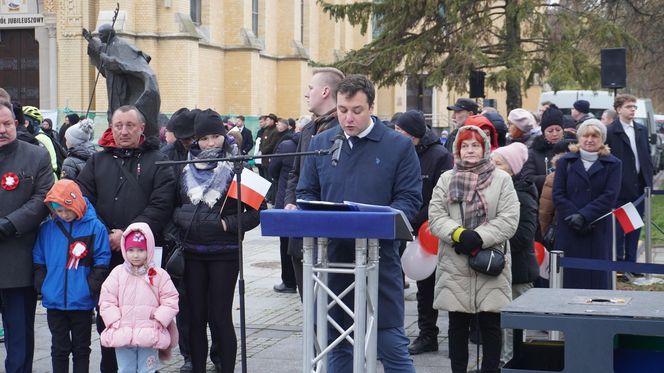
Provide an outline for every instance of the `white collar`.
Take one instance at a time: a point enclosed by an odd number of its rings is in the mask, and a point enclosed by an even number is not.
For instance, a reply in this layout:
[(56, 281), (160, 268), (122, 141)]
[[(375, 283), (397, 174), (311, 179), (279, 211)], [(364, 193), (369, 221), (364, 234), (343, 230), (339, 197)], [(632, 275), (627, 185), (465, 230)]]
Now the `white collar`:
[[(371, 131), (373, 128), (375, 124), (375, 123), (372, 117), (371, 120), (371, 124), (363, 131), (356, 136), (359, 138), (363, 138), (367, 136)], [(346, 139), (349, 139), (350, 137), (349, 135), (344, 132), (344, 134), (346, 137)]]

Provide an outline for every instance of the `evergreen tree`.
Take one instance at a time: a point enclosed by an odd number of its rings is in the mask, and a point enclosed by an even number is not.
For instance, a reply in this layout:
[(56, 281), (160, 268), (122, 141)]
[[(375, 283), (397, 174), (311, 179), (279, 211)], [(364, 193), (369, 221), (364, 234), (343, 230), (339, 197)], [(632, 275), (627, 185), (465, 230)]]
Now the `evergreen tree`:
[(361, 73), (369, 75), (378, 85), (390, 85), (401, 82), (410, 76), (425, 74), (425, 83), (431, 87), (446, 84), (448, 88), (462, 92), (466, 92), (470, 71), (481, 70), (487, 72), (486, 83), (490, 88), (506, 90), (508, 111), (521, 106), (522, 91), (543, 77), (555, 89), (573, 85), (599, 89), (599, 48), (636, 45), (636, 41), (622, 27), (609, 17), (610, 10), (604, 1), (585, 1), (507, 0), (500, 1), (482, 0), (399, 0), (361, 1), (339, 5), (330, 1), (316, 0), (336, 20), (346, 19), (353, 25), (359, 25), (362, 33), (368, 32), (370, 23), (375, 26), (373, 41), (360, 49), (351, 51), (335, 65), (347, 73)]

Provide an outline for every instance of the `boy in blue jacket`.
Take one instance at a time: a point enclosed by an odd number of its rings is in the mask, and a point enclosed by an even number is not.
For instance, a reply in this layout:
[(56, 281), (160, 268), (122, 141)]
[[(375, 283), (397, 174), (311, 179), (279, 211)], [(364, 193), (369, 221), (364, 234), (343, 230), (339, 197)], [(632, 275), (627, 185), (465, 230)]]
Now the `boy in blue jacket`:
[(33, 252), (35, 290), (42, 295), (42, 304), (47, 310), (47, 321), (52, 337), (51, 353), (53, 373), (68, 372), (70, 352), (73, 356), (73, 373), (88, 372), (91, 340), (91, 313), (96, 304), (103, 281), (107, 275), (111, 255), (107, 231), (103, 223), (98, 220), (94, 208), (82, 194), (77, 184), (69, 179), (56, 182), (46, 196), (45, 202), (52, 212), (51, 217), (42, 224)]

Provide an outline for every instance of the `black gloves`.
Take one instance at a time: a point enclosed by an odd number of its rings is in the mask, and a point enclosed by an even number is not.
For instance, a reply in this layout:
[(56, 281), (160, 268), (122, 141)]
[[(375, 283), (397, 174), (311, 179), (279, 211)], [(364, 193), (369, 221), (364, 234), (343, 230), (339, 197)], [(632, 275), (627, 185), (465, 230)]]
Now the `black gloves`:
[(585, 219), (581, 214), (575, 213), (565, 218), (564, 221), (568, 224), (571, 229), (577, 233), (581, 233), (584, 232), (584, 228), (586, 224)]
[(468, 255), (476, 249), (481, 249), (483, 242), (479, 234), (473, 230), (467, 229), (460, 233), (459, 239), (459, 243), (455, 247), (456, 252)]
[(8, 238), (14, 236), (16, 232), (16, 229), (12, 223), (6, 218), (0, 218), (0, 238)]

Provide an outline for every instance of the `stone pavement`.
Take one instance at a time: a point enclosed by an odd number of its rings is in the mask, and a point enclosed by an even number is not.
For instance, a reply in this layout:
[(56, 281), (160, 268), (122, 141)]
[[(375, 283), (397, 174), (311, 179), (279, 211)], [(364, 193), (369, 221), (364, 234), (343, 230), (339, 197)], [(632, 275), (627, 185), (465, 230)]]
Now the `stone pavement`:
[[(272, 286), (280, 282), (279, 242), (277, 237), (261, 237), (260, 227), (248, 233), (245, 239), (244, 269), (246, 302), (247, 372), (293, 373), (301, 371), (302, 345), (302, 307), (298, 294), (279, 294), (272, 291)], [(418, 373), (438, 373), (450, 371), (447, 349), (447, 314), (442, 311), (438, 324), (441, 331), (439, 336), (440, 350), (435, 353), (428, 353), (415, 356), (414, 360)], [(45, 309), (38, 305), (35, 327), (36, 341), (33, 371), (39, 373), (51, 372), (50, 351), (50, 334), (46, 321)], [(406, 330), (411, 340), (417, 335), (417, 315), (415, 298), (416, 284), (411, 280), (410, 288), (406, 290)], [(92, 350), (90, 372), (98, 371), (100, 355), (98, 335), (93, 327)], [(178, 372), (183, 361), (176, 347), (173, 359), (162, 366), (159, 372)], [(234, 317), (238, 339), (238, 360), (235, 371), (241, 373), (239, 345), (239, 302), (236, 290), (236, 300), (234, 306)], [(475, 367), (475, 346), (471, 344), (469, 369)], [(0, 347), (0, 363), (5, 357), (5, 349)], [(213, 364), (208, 363), (208, 371), (214, 372)]]
[[(246, 294), (247, 372), (293, 373), (301, 371), (302, 345), (301, 323), (302, 319), (302, 306), (296, 294), (279, 294), (272, 291), (272, 286), (280, 282), (279, 245), (278, 238), (260, 236), (260, 227), (248, 233), (245, 239), (244, 271)], [(414, 361), (417, 371), (421, 373), (439, 373), (450, 372), (447, 345), (447, 313), (441, 311), (438, 324), (440, 330), (439, 339), (440, 351), (414, 356)], [(51, 372), (50, 353), (50, 334), (46, 321), (45, 309), (38, 305), (35, 327), (36, 341), (33, 371), (40, 373)], [(410, 288), (406, 290), (406, 312), (405, 321), (406, 331), (411, 340), (417, 335), (417, 315), (415, 298), (416, 284), (410, 279)], [(100, 357), (98, 336), (93, 326), (92, 340), (91, 372), (98, 371)], [(176, 347), (173, 359), (162, 366), (160, 372), (178, 372), (183, 361)], [(239, 301), (237, 295), (234, 307), (234, 319), (238, 336), (238, 354), (236, 372), (241, 372), (239, 345)], [(469, 369), (475, 369), (476, 345), (469, 345)], [(655, 263), (664, 263), (664, 248), (654, 248), (653, 257)], [(5, 349), (0, 347), (0, 361), (4, 361)], [(208, 371), (214, 372), (213, 364), (208, 363)], [(4, 368), (0, 362), (0, 372)]]

